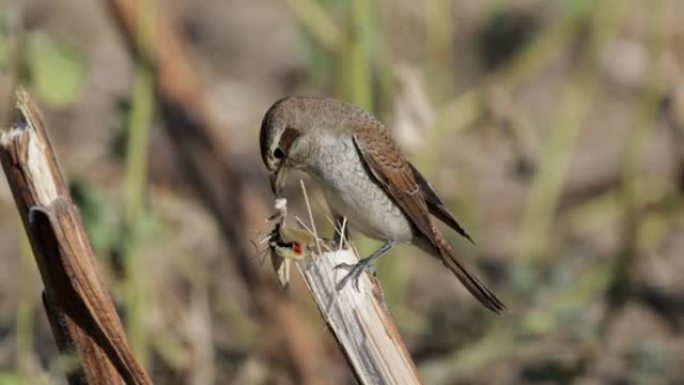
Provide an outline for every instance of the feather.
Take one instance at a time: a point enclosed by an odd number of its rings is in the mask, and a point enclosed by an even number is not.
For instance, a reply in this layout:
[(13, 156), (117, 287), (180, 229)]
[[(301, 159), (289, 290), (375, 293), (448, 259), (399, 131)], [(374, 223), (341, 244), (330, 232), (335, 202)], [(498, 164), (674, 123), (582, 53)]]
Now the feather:
[(462, 236), (472, 243), (475, 244), (472, 238), (458, 222), (434, 190), (433, 188), (413, 165), (409, 163), (416, 180), (424, 199), (425, 199), (429, 212), (436, 217), (449, 226)]
[(403, 156), (390, 136), (388, 131), (377, 123), (355, 130), (354, 141), (361, 158), (370, 173), (378, 183), (400, 208), (418, 232), (418, 236), (423, 238), (430, 243), (436, 255), (440, 256), (443, 262), (457, 277), (470, 293), (486, 307), (494, 312), (498, 313), (505, 308), (502, 302), (481, 282), (460, 263), (453, 251), (434, 226), (430, 219), (428, 206), (413, 168)]

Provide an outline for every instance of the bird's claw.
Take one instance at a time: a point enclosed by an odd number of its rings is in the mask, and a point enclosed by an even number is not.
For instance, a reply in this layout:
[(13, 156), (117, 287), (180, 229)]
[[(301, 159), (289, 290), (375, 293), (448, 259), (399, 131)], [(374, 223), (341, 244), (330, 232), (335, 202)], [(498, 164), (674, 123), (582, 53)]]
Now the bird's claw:
[(356, 264), (341, 263), (334, 266), (335, 271), (336, 270), (341, 269), (349, 270), (353, 269), (356, 265)]
[(374, 274), (374, 269), (372, 265), (368, 262), (364, 260), (355, 264), (341, 263), (335, 266), (334, 269), (344, 269), (349, 271), (336, 286), (336, 290), (341, 291), (350, 279), (352, 279), (355, 288), (358, 292), (360, 291), (359, 280), (364, 271), (369, 270)]

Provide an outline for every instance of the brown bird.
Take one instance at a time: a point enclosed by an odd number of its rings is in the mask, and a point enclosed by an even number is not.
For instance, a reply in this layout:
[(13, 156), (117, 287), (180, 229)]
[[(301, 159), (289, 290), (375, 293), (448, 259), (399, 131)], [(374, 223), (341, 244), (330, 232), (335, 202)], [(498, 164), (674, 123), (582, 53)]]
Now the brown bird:
[(441, 220), (467, 239), (472, 240), (449, 211), (431, 186), (402, 154), (387, 130), (373, 115), (357, 106), (340, 102), (331, 98), (292, 96), (278, 100), (267, 112), (261, 125), (260, 144), (262, 158), (269, 172), (271, 186), (275, 195), (280, 195), (288, 170), (295, 169), (308, 173), (321, 185), (329, 207), (338, 221), (346, 217), (350, 227), (372, 238), (385, 242), (378, 250), (355, 265), (339, 265), (350, 270), (337, 287), (343, 286), (352, 277), (357, 285), (360, 274), (370, 266), (371, 261), (385, 253), (395, 245), (405, 243), (412, 244), (437, 257), (454, 273), (470, 293), (491, 311), (499, 312), (506, 307), (485, 285), (469, 272), (431, 221), (430, 213)]

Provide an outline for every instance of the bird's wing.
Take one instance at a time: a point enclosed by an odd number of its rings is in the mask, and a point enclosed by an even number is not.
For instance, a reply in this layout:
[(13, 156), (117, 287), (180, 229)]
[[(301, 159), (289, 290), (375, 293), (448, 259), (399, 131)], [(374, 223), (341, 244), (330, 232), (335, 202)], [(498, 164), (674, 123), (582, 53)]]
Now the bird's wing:
[(412, 171), (430, 213), (435, 216), (473, 244), (475, 243), (470, 236), (458, 222), (453, 215), (448, 209), (444, 203), (431, 186), (414, 166), (409, 162)]
[(354, 142), (369, 172), (409, 218), (415, 227), (430, 240), (435, 247), (440, 247), (434, 240), (432, 225), (428, 215), (428, 211), (426, 203), (422, 196), (418, 185), (408, 163), (398, 149), (386, 130), (381, 130), (376, 127), (357, 132), (354, 136)]
[(453, 272), (470, 293), (486, 307), (498, 313), (505, 307), (490, 290), (465, 268), (448, 244), (439, 234), (430, 219), (426, 202), (421, 192), (410, 164), (403, 156), (387, 131), (378, 127), (370, 127), (370, 129), (358, 130), (354, 136), (354, 142), (364, 162), (370, 173), (407, 216), (415, 227), (439, 252), (445, 265)]

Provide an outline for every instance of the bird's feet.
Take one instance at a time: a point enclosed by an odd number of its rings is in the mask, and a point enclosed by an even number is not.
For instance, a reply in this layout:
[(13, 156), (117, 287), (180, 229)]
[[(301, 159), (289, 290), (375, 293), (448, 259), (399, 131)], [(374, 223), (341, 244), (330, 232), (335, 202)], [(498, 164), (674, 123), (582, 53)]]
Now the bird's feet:
[(359, 285), (359, 281), (361, 274), (365, 271), (369, 271), (375, 274), (375, 271), (370, 258), (367, 258), (355, 264), (342, 263), (335, 266), (335, 269), (343, 269), (349, 271), (336, 286), (336, 290), (341, 290), (348, 283), (350, 279), (353, 280), (353, 284), (357, 291), (360, 291)]

